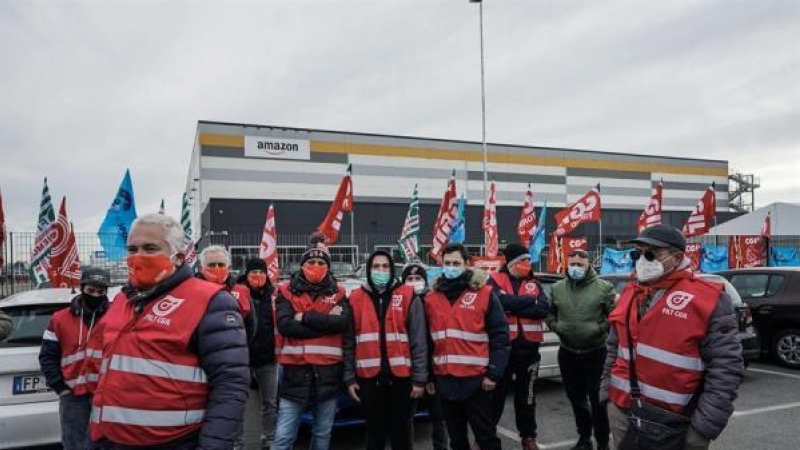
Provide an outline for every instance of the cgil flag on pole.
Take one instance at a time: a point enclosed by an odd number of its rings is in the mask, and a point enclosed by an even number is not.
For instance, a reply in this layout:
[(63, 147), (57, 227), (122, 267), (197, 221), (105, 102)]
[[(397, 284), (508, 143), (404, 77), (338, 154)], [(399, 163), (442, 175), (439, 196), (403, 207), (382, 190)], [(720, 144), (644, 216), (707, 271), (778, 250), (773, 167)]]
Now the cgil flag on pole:
[(107, 211), (105, 218), (98, 231), (98, 236), (105, 253), (106, 259), (110, 261), (119, 261), (127, 256), (127, 240), (131, 225), (137, 217), (133, 187), (129, 170), (126, 171), (115, 196)]
[(197, 259), (196, 246), (192, 236), (192, 230), (191, 217), (188, 199), (188, 197), (185, 192), (182, 197), (181, 218), (181, 225), (184, 232), (185, 254), (185, 260), (189, 267), (193, 267)]
[(485, 242), (485, 256), (492, 258), (497, 257), (499, 246), (498, 227), (496, 209), (496, 187), (494, 182), (492, 181), (490, 185), (489, 197), (488, 198), (484, 210), (483, 227)]
[(453, 224), (457, 214), (458, 204), (456, 189), (455, 174), (455, 169), (453, 171), (446, 190), (443, 196), (434, 226), (433, 233), (433, 239), (430, 254), (431, 257), (441, 266), (442, 252), (448, 241)]
[(338, 239), (344, 213), (353, 211), (354, 202), (353, 197), (352, 172), (352, 164), (349, 164), (347, 168), (346, 173), (341, 182), (336, 195), (325, 218), (317, 230), (325, 236), (326, 240), (325, 244), (328, 246), (333, 245)]
[(716, 203), (715, 184), (713, 181), (701, 197), (693, 211), (687, 219), (684, 225), (682, 232), (685, 237), (701, 236), (709, 231), (713, 226), (716, 213)]
[(37, 287), (49, 280), (49, 260), (53, 241), (53, 237), (50, 226), (56, 219), (47, 181), (45, 176), (40, 203), (40, 209), (37, 224), (37, 232), (34, 243), (34, 247), (32, 251), (30, 264), (31, 278)]
[(765, 217), (764, 222), (760, 231), (760, 235), (765, 238), (769, 239), (771, 236), (771, 211), (768, 211), (767, 215)]
[(53, 241), (50, 259), (50, 273), (51, 287), (67, 287), (74, 288), (80, 284), (81, 270), (76, 241), (72, 225), (67, 218), (66, 197), (63, 197), (59, 210), (58, 219), (50, 226), (53, 236)]
[(415, 183), (414, 190), (406, 217), (398, 244), (403, 255), (405, 261), (408, 262), (416, 259), (419, 251), (419, 245), (418, 238), (420, 227), (418, 187)]
[(259, 250), (259, 257), (265, 261), (267, 265), (267, 275), (272, 283), (278, 282), (279, 274), (279, 263), (277, 249), (277, 236), (274, 207), (271, 203), (270, 205), (267, 214)]
[(569, 207), (562, 210), (555, 215), (557, 226), (555, 233), (559, 236), (568, 235), (577, 228), (580, 224), (588, 222), (596, 222), (602, 219), (602, 214), (600, 190), (600, 185), (598, 184)]
[(528, 188), (526, 193), (523, 207), (517, 228), (517, 234), (521, 245), (528, 247), (536, 230), (537, 224), (537, 218), (535, 212), (533, 197), (533, 194), (529, 183)]
[(653, 226), (662, 224), (662, 202), (663, 182), (659, 182), (655, 188), (645, 208), (638, 219), (637, 228), (637, 235), (641, 233), (644, 229)]

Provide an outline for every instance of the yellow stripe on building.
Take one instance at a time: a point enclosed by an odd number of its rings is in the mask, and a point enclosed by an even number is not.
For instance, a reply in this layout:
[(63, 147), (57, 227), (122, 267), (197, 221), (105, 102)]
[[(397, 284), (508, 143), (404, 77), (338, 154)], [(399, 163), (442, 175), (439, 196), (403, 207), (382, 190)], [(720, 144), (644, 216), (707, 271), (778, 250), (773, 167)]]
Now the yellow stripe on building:
[[(652, 172), (723, 177), (728, 177), (727, 168), (720, 168), (663, 164), (653, 164), (585, 158), (566, 158), (490, 152), (487, 160), (492, 163), (519, 164), (541, 166), (627, 171), (634, 172)], [(310, 140), (311, 151), (321, 153), (366, 155), (478, 162), (482, 161), (482, 153), (473, 151), (433, 149), (413, 147), (334, 142)], [(200, 145), (235, 148), (244, 148), (244, 136), (201, 133), (199, 139)]]

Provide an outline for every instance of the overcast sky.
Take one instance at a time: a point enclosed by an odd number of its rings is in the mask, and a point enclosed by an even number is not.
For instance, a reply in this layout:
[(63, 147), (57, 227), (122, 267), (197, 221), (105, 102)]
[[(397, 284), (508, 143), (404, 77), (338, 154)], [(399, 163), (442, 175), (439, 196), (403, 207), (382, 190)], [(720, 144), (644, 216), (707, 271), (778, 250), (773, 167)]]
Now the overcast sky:
[[(62, 195), (67, 195), (70, 215), (78, 230), (96, 231), (126, 168), (131, 168), (139, 214), (155, 211), (163, 196), (169, 214), (178, 215), (198, 119), (457, 139), (480, 140), (480, 92), (478, 6), (465, 0), (210, 1), (104, 1), (76, 2), (0, 0), (0, 181), (10, 230), (34, 229), (43, 177), (48, 175), (55, 208)], [(487, 89), (487, 136), (495, 142), (730, 160), (730, 167), (761, 176), (756, 202), (800, 201), (800, 6), (799, 0), (633, 1), (484, 0)]]

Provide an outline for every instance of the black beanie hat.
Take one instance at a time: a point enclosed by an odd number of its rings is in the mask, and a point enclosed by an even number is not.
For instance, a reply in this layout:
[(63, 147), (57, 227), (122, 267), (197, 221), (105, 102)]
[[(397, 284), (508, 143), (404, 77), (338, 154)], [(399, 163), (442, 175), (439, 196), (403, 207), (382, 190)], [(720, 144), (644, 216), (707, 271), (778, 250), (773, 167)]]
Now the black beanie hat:
[(259, 258), (251, 258), (246, 261), (245, 270), (245, 274), (255, 270), (259, 270), (267, 272), (267, 264), (263, 259)]
[(301, 257), (300, 265), (304, 264), (308, 259), (315, 258), (323, 259), (329, 267), (331, 263), (330, 254), (326, 245), (325, 244), (326, 236), (320, 233), (315, 233), (310, 236), (308, 245)]
[(425, 281), (426, 286), (427, 284), (427, 274), (425, 266), (419, 262), (409, 262), (404, 268), (401, 275), (401, 279), (404, 283), (407, 277), (411, 275), (418, 275), (422, 276)]
[(506, 262), (506, 264), (511, 265), (515, 263), (517, 259), (524, 255), (528, 255), (530, 251), (520, 244), (516, 243), (512, 243), (507, 246), (504, 251), (504, 255)]

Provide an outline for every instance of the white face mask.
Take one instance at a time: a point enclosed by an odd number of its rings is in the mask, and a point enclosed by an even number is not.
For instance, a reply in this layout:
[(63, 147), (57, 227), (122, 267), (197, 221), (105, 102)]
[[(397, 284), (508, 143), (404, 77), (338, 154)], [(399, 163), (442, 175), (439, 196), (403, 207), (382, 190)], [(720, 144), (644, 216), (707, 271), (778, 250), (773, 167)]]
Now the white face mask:
[(418, 295), (423, 293), (425, 289), (425, 282), (423, 281), (415, 281), (413, 282), (407, 282), (406, 285), (411, 286), (414, 288), (414, 292)]
[(649, 282), (660, 278), (664, 275), (665, 271), (663, 263), (657, 260), (648, 261), (642, 255), (636, 262), (636, 276), (639, 282)]

